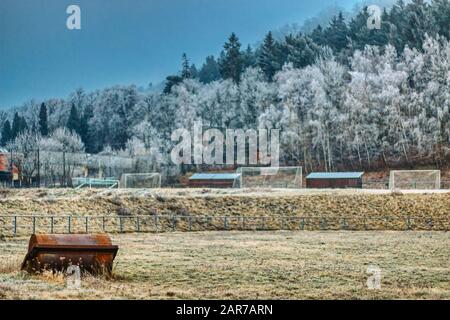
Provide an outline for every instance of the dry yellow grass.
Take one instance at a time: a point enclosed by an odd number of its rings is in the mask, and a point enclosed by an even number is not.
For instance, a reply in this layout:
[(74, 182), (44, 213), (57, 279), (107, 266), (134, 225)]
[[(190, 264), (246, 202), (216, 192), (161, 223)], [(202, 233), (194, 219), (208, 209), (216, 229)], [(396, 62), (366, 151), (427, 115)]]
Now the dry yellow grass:
[[(27, 238), (10, 239), (0, 243), (0, 298), (7, 299), (216, 299), (420, 299), (450, 299), (450, 234), (446, 232), (330, 232), (213, 232), (113, 235), (113, 241), (120, 246), (114, 269), (114, 279), (110, 280), (85, 276), (80, 290), (69, 290), (59, 275), (31, 276), (17, 270), (27, 248)], [(368, 290), (366, 285), (368, 265), (375, 265), (382, 269), (381, 290)]]
[[(93, 216), (99, 217), (104, 215), (109, 217), (107, 228), (109, 232), (118, 231), (118, 216), (125, 214), (133, 216), (141, 215), (149, 218), (142, 220), (142, 227), (148, 231), (153, 231), (152, 215), (175, 215), (197, 218), (205, 215), (217, 217), (235, 217), (230, 220), (230, 229), (234, 230), (259, 228), (263, 222), (254, 220), (252, 225), (251, 218), (263, 216), (272, 217), (273, 221), (268, 220), (266, 225), (275, 230), (283, 229), (279, 217), (310, 217), (304, 228), (311, 230), (333, 229), (338, 230), (347, 227), (356, 230), (404, 230), (408, 229), (441, 231), (450, 229), (450, 219), (447, 212), (450, 207), (450, 192), (443, 190), (439, 192), (421, 193), (391, 193), (385, 190), (257, 190), (253, 189), (243, 190), (162, 189), (144, 190), (112, 190), (32, 189), (28, 190), (3, 190), (0, 194), (0, 212), (8, 217), (0, 219), (0, 235), (10, 235), (12, 231), (12, 215), (29, 214), (44, 216), (60, 216), (64, 215)], [(195, 230), (219, 230), (224, 225), (223, 221), (217, 221), (208, 227), (197, 219), (193, 226)], [(59, 218), (55, 219), (55, 232), (67, 232), (66, 219)], [(32, 222), (28, 219), (19, 221), (26, 230), (20, 227), (21, 234), (30, 234)], [(39, 219), (38, 232), (49, 232), (50, 219), (45, 220)], [(85, 219), (72, 220), (74, 232), (83, 232)], [(92, 231), (99, 231), (102, 224), (100, 219), (91, 219)], [(134, 230), (136, 222), (130, 219), (124, 221), (125, 231)], [(242, 222), (236, 219), (243, 216), (249, 218), (246, 228), (242, 228)], [(287, 229), (299, 229), (300, 221), (296, 220)], [(184, 219), (177, 230), (186, 230), (188, 221)], [(169, 221), (159, 226), (171, 229)], [(411, 221), (406, 219), (411, 216)]]

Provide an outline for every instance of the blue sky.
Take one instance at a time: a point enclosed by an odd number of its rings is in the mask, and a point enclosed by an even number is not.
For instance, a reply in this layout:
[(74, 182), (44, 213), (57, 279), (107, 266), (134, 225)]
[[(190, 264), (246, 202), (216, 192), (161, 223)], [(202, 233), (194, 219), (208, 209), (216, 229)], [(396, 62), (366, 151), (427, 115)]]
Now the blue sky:
[[(243, 45), (252, 44), (262, 39), (266, 32), (289, 23), (300, 23), (305, 19), (315, 15), (327, 6), (337, 4), (347, 9), (352, 9), (357, 0), (326, 0), (316, 1), (294, 0), (63, 0), (0, 0), (0, 109), (17, 106), (33, 98), (39, 100), (55, 97), (64, 98), (76, 88), (82, 87), (88, 91), (118, 84), (134, 84), (145, 87), (151, 82), (158, 84), (168, 75), (178, 71), (182, 53), (186, 52), (191, 61), (200, 66), (206, 56), (212, 54), (217, 55), (231, 32), (237, 33)], [(66, 9), (71, 3), (81, 7), (81, 30), (67, 30), (66, 25)]]

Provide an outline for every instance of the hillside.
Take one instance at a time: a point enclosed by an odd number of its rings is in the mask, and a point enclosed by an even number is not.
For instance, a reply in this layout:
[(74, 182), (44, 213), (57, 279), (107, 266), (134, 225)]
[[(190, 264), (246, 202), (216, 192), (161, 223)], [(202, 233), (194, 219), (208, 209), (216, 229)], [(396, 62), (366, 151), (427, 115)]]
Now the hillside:
[[(67, 232), (67, 214), (72, 216), (72, 232), (85, 232), (85, 216), (91, 216), (89, 227), (91, 231), (100, 231), (106, 226), (107, 232), (119, 232), (119, 228), (124, 231), (136, 231), (136, 216), (140, 217), (140, 231), (204, 230), (241, 229), (263, 229), (276, 230), (280, 229), (335, 230), (349, 229), (358, 230), (450, 230), (450, 219), (447, 212), (450, 207), (450, 189), (431, 192), (418, 191), (409, 193), (390, 192), (386, 190), (292, 190), (228, 190), (157, 189), (129, 191), (119, 190), (103, 192), (91, 190), (76, 191), (68, 190), (39, 190), (7, 191), (2, 193), (3, 197), (0, 201), (0, 209), (3, 215), (0, 219), (0, 230), (5, 235), (11, 235), (12, 215), (37, 215), (42, 217), (37, 223), (38, 231), (47, 232), (50, 225), (49, 217), (54, 216), (55, 232)], [(32, 218), (19, 218), (19, 232), (31, 233)], [(176, 221), (172, 220), (171, 216), (176, 216)]]

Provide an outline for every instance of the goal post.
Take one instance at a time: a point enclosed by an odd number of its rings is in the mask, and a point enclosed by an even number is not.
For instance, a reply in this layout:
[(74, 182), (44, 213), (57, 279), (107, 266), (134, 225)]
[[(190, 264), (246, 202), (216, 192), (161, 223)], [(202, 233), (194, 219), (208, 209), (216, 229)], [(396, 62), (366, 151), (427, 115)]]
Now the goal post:
[(289, 188), (291, 189), (302, 188), (302, 167), (239, 167), (236, 172), (241, 175), (240, 178), (240, 188)]
[(409, 190), (420, 189), (427, 190), (440, 189), (441, 177), (440, 170), (395, 170), (391, 171), (390, 170), (389, 187), (390, 190), (398, 189)]
[(128, 173), (126, 174), (122, 174), (120, 182), (120, 188), (161, 188), (161, 174), (157, 173)]

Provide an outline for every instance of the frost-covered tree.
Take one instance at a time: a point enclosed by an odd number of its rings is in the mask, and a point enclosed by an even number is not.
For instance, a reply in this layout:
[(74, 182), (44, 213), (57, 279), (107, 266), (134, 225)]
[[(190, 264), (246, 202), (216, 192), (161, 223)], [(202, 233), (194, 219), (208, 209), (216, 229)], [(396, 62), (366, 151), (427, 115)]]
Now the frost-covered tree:
[(239, 87), (239, 95), (240, 107), (237, 111), (242, 124), (241, 127), (246, 129), (251, 128), (257, 128), (257, 119), (262, 110), (266, 108), (272, 101), (275, 97), (274, 85), (265, 81), (264, 75), (261, 69), (257, 68), (249, 68), (243, 73)]
[[(0, 114), (3, 144), (26, 132), (42, 133), (40, 106), (45, 105), (47, 109), (48, 136), (39, 140), (39, 149), (51, 151), (42, 153), (42, 166), (49, 164), (62, 154), (61, 144), (56, 137), (62, 135), (61, 127), (69, 127), (81, 137), (78, 152), (96, 164), (107, 160), (110, 174), (123, 170), (162, 170), (171, 164), (169, 155), (174, 144), (171, 140), (172, 131), (181, 127), (191, 131), (196, 122), (202, 121), (204, 129), (247, 129), (256, 127), (281, 130), (281, 164), (303, 165), (306, 171), (388, 167), (425, 164), (446, 165), (449, 160), (450, 128), (449, 100), (450, 90), (450, 58), (448, 18), (450, 9), (448, 0), (415, 1), (399, 1), (391, 8), (383, 12), (381, 30), (368, 30), (366, 26), (368, 15), (366, 7), (349, 19), (337, 9), (331, 15), (335, 15), (331, 22), (311, 25), (306, 28), (293, 28), (275, 38), (270, 32), (260, 44), (243, 51), (235, 33), (229, 38), (219, 59), (210, 56), (197, 73), (184, 55), (181, 73), (168, 77), (163, 92), (129, 86), (116, 86), (90, 92), (77, 89), (65, 99), (51, 99), (44, 101), (27, 101), (23, 106)], [(55, 168), (52, 175), (62, 174), (60, 168)], [(83, 154), (84, 147), (91, 155)]]
[(33, 176), (37, 168), (37, 149), (36, 147), (38, 139), (38, 135), (30, 130), (25, 130), (27, 131), (22, 132), (11, 142), (7, 146), (8, 149), (11, 150), (12, 157), (12, 161), (19, 170), (20, 174), (20, 179), (26, 183), (30, 183)]
[[(405, 79), (404, 73), (395, 70), (396, 60), (396, 52), (392, 46), (387, 47), (385, 53), (381, 55), (378, 47), (367, 46), (364, 51), (356, 51), (351, 61), (350, 81), (344, 103), (344, 127), (348, 130), (344, 131), (344, 140), (347, 141), (350, 154), (355, 155), (361, 167), (364, 161), (370, 167), (374, 159), (381, 155), (386, 159), (386, 144), (398, 143), (403, 144), (403, 137), (406, 132), (402, 122), (399, 117), (400, 89)], [(393, 142), (386, 134), (390, 129), (397, 132)]]
[(53, 174), (57, 174), (62, 178), (61, 183), (64, 184), (67, 182), (68, 178), (72, 176), (76, 166), (80, 165), (80, 158), (83, 158), (84, 149), (84, 145), (80, 137), (76, 133), (65, 128), (58, 128), (47, 138), (42, 141), (40, 145), (42, 149), (41, 153), (44, 165), (47, 164), (51, 169)]

